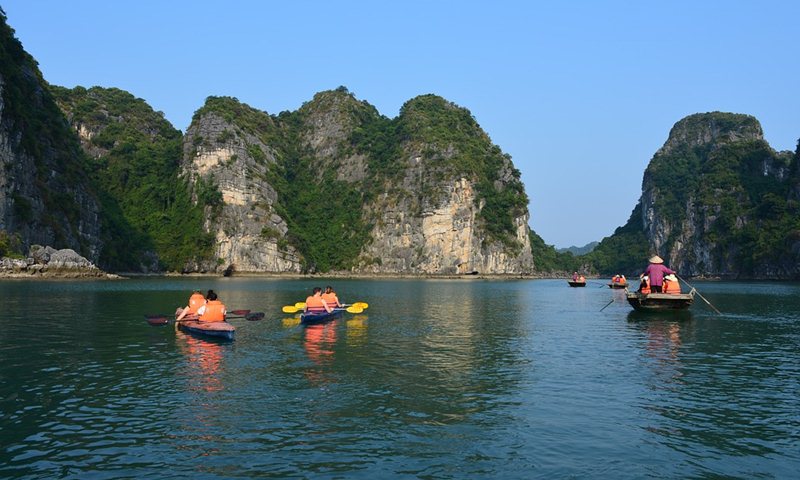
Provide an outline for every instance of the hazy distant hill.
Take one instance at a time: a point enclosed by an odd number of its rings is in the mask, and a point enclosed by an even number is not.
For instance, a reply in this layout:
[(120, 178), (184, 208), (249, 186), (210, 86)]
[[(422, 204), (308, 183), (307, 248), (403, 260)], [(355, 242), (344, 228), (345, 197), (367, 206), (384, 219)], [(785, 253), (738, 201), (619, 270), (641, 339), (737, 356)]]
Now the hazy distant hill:
[(565, 253), (569, 252), (576, 256), (583, 255), (589, 253), (595, 249), (600, 242), (594, 241), (587, 244), (582, 247), (573, 246), (566, 248), (560, 248), (556, 250), (560, 253)]

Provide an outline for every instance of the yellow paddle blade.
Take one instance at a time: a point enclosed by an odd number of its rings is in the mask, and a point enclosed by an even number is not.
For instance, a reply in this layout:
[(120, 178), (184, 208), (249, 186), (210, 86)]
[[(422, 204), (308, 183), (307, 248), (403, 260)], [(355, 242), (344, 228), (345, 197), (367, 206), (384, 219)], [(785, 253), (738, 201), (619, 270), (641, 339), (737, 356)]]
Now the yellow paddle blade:
[(282, 312), (285, 313), (296, 313), (300, 309), (295, 306), (285, 306), (283, 307), (282, 308)]
[(364, 312), (363, 311), (363, 309), (355, 306), (349, 306), (351, 307), (347, 307), (346, 310), (349, 313), (356, 314)]
[(301, 310), (306, 308), (306, 303), (304, 302), (296, 302), (294, 306), (296, 309)]
[(365, 302), (357, 302), (352, 305), (352, 306), (357, 308), (366, 309), (370, 306)]

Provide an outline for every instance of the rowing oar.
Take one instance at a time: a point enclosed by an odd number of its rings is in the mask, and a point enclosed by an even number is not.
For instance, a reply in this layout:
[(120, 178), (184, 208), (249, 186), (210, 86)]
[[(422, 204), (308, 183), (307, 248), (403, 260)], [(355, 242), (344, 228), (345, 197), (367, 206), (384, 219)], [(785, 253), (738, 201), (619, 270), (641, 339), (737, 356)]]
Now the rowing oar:
[(701, 299), (707, 303), (717, 314), (722, 315), (722, 313), (703, 296), (697, 289), (684, 279), (676, 274), (676, 276), (679, 280), (683, 281), (686, 285), (693, 289)]
[[(262, 312), (255, 312), (251, 313), (250, 310), (233, 310), (231, 315), (226, 316), (226, 319), (245, 319), (249, 321), (257, 321), (263, 319), (266, 313)], [(161, 326), (166, 325), (169, 321), (170, 317), (163, 314), (147, 314), (149, 315), (144, 315), (147, 322), (152, 326)], [(185, 318), (180, 321), (187, 320), (196, 320), (196, 318)]]
[(600, 312), (602, 312), (605, 308), (613, 303), (616, 299), (614, 298), (612, 298), (612, 300), (606, 304), (603, 308), (600, 309)]

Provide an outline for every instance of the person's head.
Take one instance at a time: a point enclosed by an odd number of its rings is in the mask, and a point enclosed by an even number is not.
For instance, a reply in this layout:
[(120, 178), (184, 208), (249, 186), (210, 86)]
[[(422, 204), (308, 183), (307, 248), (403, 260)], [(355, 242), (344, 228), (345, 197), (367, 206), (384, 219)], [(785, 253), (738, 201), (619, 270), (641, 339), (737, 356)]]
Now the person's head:
[(212, 301), (217, 300), (218, 297), (216, 293), (212, 290), (208, 290), (206, 297), (207, 300)]
[(331, 286), (326, 286), (325, 289), (325, 293), (332, 293), (333, 291), (333, 290)]
[(315, 295), (321, 292), (323, 290), (319, 287), (314, 287), (313, 290), (313, 294)]

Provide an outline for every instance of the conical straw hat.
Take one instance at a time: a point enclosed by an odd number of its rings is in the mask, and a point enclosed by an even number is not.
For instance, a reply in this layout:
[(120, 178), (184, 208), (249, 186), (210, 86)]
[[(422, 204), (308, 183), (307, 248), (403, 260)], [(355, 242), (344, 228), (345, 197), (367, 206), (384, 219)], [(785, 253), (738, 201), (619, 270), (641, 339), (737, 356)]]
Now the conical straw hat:
[(649, 263), (658, 264), (659, 264), (663, 263), (663, 259), (657, 255), (654, 255), (656, 256), (652, 256), (649, 260)]

